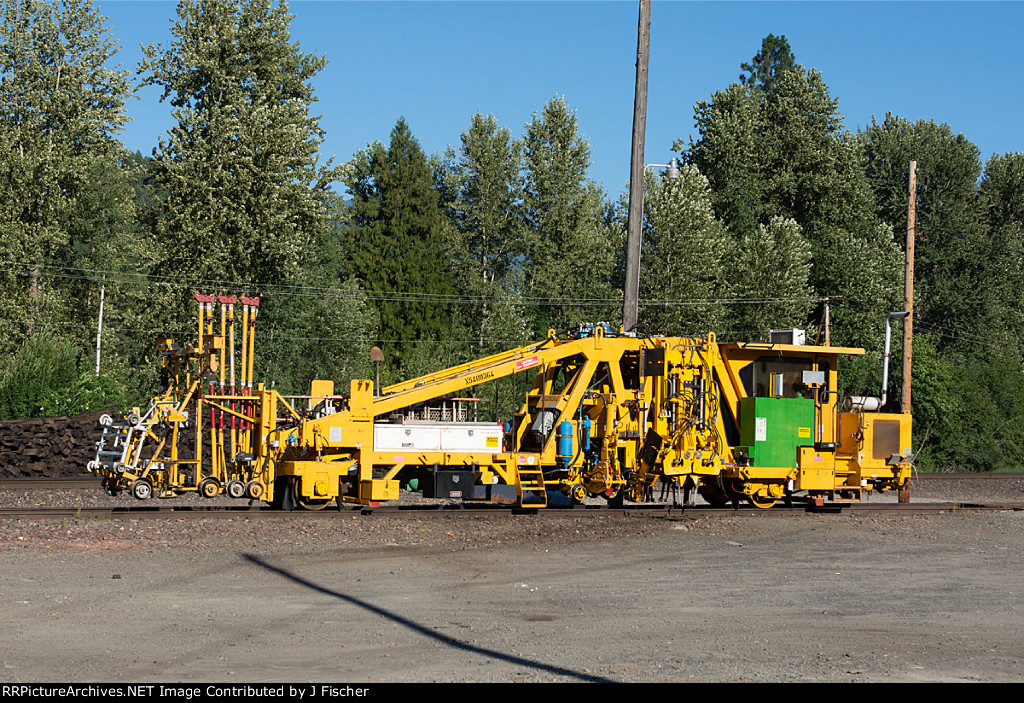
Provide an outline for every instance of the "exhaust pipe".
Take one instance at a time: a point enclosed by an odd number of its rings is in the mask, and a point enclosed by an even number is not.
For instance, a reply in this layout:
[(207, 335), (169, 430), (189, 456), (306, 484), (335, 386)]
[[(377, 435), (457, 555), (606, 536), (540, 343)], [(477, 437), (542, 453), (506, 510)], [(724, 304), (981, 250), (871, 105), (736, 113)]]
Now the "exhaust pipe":
[(891, 337), (891, 327), (893, 318), (904, 318), (909, 315), (907, 311), (889, 313), (886, 319), (885, 338), (883, 360), (883, 375), (881, 397), (865, 396), (848, 396), (844, 402), (844, 408), (848, 411), (877, 411), (886, 404), (889, 368)]

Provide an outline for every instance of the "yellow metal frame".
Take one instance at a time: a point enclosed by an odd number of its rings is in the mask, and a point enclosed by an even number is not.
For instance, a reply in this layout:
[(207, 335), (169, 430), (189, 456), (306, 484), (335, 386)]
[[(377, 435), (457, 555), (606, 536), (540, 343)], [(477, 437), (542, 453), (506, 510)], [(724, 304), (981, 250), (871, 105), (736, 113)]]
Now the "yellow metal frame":
[[(705, 338), (619, 336), (599, 325), (563, 340), (550, 331), (545, 340), (375, 390), (371, 380), (352, 380), (347, 397), (335, 395), (332, 381), (313, 381), (307, 410), (298, 410), (284, 397), (260, 384), (253, 391), (253, 355), (258, 299), (241, 298), (241, 345), (236, 359), (234, 299), (221, 296), (220, 329), (214, 333), (213, 296), (198, 296), (198, 346), (181, 349), (169, 337), (158, 340), (168, 390), (153, 401), (154, 424), (138, 435), (140, 468), (107, 474), (107, 488), (126, 490), (137, 480), (150, 481), (158, 494), (171, 495), (196, 490), (317, 509), (329, 504), (373, 505), (398, 498), (400, 482), (412, 476), (447, 470), (472, 473), (474, 488), (463, 499), (487, 499), (513, 491), (519, 505), (544, 508), (555, 493), (576, 500), (598, 495), (612, 501), (646, 499), (657, 483), (700, 493), (714, 504), (744, 499), (763, 508), (798, 494), (830, 500), (858, 500), (865, 492), (905, 487), (910, 473), (910, 415), (839, 412), (836, 371), (840, 357), (863, 354), (862, 349), (795, 345), (719, 343), (712, 333)], [(413, 406), (465, 394), (466, 388), (524, 373), (533, 379), (500, 447), (469, 451), (423, 450), (394, 451), (375, 448), (374, 428)], [(799, 394), (814, 401), (814, 426), (784, 466), (756, 466), (738, 445), (741, 401), (754, 393), (753, 364), (766, 360), (792, 361), (816, 372), (797, 384)], [(181, 448), (192, 440), (195, 459), (182, 459)], [(330, 401), (332, 413), (318, 407), (318, 401)], [(572, 450), (560, 454), (560, 441)]]

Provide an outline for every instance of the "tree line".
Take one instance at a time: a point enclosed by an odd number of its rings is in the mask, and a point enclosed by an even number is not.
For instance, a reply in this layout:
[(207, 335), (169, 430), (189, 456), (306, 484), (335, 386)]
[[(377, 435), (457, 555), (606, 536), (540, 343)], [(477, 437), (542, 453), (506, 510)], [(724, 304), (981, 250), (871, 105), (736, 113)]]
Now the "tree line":
[[(327, 58), (302, 51), (291, 37), (288, 5), (268, 0), (181, 0), (167, 46), (149, 45), (133, 75), (115, 66), (117, 43), (92, 0), (2, 0), (0, 39), (0, 351), (0, 418), (76, 413), (109, 405), (144, 405), (157, 388), (156, 335), (194, 335), (197, 290), (260, 295), (256, 375), (286, 393), (305, 393), (312, 378), (332, 378), (344, 389), (351, 378), (372, 377), (369, 349), (383, 349), (382, 384), (422, 374), (597, 320), (620, 324), (626, 212), (625, 194), (608, 194), (588, 176), (591, 152), (575, 111), (558, 95), (538, 108), (519, 136), (484, 111), (471, 116), (458, 142), (437, 154), (426, 155), (404, 118), (344, 164), (320, 161), (323, 131), (314, 113), (315, 81)], [(801, 66), (784, 36), (768, 36), (734, 82), (694, 105), (695, 136), (672, 145), (683, 167), (675, 181), (650, 171), (646, 176), (638, 333), (761, 340), (770, 329), (799, 327), (820, 342), (825, 301), (829, 300), (831, 344), (868, 349), (842, 368), (842, 386), (852, 394), (879, 393), (882, 332), (886, 313), (901, 309), (909, 162), (918, 161), (914, 389), (915, 438), (919, 467), (985, 470), (1019, 467), (1024, 451), (1024, 374), (1020, 369), (1024, 322), (1016, 297), (1024, 287), (1024, 155), (1014, 152), (982, 161), (978, 147), (946, 125), (891, 115), (851, 132), (819, 71)], [(130, 154), (118, 140), (134, 84), (159, 87), (175, 122), (150, 155)], [(477, 388), (488, 412), (505, 419), (516, 404), (508, 383)], [(95, 351), (100, 296), (105, 318), (98, 374)], [(895, 367), (889, 401), (898, 408), (900, 371)]]

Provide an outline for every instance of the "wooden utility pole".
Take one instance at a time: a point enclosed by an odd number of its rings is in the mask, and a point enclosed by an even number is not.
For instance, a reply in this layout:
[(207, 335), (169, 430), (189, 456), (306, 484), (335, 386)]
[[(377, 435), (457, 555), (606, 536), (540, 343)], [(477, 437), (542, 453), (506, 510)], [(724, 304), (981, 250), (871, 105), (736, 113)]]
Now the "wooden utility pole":
[(909, 188), (906, 243), (906, 257), (904, 309), (908, 314), (904, 321), (903, 360), (903, 378), (901, 412), (908, 415), (911, 411), (911, 365), (913, 325), (914, 244), (915, 236), (916, 206), (916, 161), (910, 161)]
[(626, 332), (634, 332), (638, 318), (639, 275), (641, 247), (641, 232), (644, 180), (644, 146), (647, 100), (648, 64), (650, 37), (650, 0), (640, 0), (639, 14), (634, 111), (627, 232), (627, 252), (624, 287), (623, 328)]
[(831, 346), (830, 341), (830, 307), (831, 299), (827, 297), (824, 304), (824, 346)]
[[(911, 411), (911, 370), (913, 322), (914, 247), (916, 212), (916, 161), (911, 161), (909, 169), (908, 208), (906, 242), (905, 295), (904, 304), (907, 315), (904, 319), (903, 361), (903, 381), (901, 401), (901, 412), (909, 415)], [(903, 503), (910, 503), (910, 489), (908, 487), (898, 492), (898, 502)]]

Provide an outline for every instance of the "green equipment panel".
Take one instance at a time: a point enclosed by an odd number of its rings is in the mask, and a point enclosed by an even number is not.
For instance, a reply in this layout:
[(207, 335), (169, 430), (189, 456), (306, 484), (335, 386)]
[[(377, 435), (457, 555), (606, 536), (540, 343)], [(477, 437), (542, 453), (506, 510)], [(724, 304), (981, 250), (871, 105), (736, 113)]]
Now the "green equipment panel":
[(752, 397), (740, 399), (740, 428), (741, 444), (745, 448), (752, 466), (765, 467), (797, 467), (799, 446), (813, 446), (815, 408), (813, 399)]

